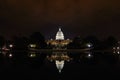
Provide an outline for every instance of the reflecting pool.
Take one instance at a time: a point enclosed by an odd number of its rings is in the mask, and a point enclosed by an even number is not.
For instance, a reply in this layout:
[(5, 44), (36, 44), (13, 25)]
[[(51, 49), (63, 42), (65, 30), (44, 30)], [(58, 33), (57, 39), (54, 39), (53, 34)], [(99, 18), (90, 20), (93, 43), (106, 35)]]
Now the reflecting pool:
[(1, 77), (5, 79), (9, 77), (3, 77), (6, 76), (11, 76), (10, 79), (28, 79), (41, 80), (65, 80), (69, 79), (69, 80), (88, 79), (109, 79), (113, 78), (115, 79), (119, 78), (120, 74), (118, 74), (120, 71), (120, 54), (119, 56), (118, 52), (102, 52), (104, 51), (97, 52), (93, 51), (77, 52), (69, 52), (65, 51), (59, 52), (61, 51), (47, 52), (39, 52), (29, 51), (21, 52), (17, 51), (19, 52), (1, 52), (0, 55), (0, 70), (2, 74)]

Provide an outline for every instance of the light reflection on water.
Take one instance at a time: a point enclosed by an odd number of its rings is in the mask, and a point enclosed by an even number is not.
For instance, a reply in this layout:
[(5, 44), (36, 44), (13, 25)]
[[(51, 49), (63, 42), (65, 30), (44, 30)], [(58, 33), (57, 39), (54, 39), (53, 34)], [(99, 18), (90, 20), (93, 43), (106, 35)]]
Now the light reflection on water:
[(20, 56), (21, 59), (30, 58), (30, 59), (35, 58), (44, 59), (42, 60), (46, 59), (50, 61), (51, 62), (58, 60), (59, 61), (63, 61), (61, 60), (68, 62), (75, 61), (79, 61), (83, 59), (87, 59), (85, 60), (90, 59), (97, 59), (97, 58), (102, 60), (104, 58), (108, 59), (111, 58), (111, 59), (114, 58), (119, 60), (119, 52), (112, 52), (114, 53), (106, 52), (95, 52), (97, 53), (89, 51), (83, 52), (68, 52), (70, 53), (66, 52), (61, 52), (57, 51), (57, 52), (48, 53), (44, 53), (40, 52), (39, 53), (33, 52), (26, 52), (22, 53), (24, 52), (20, 53), (22, 52), (18, 53), (4, 52), (1, 53), (1, 57), (6, 58), (4, 57), (9, 58), (14, 58), (18, 57), (19, 58)]
[[(101, 67), (109, 65), (110, 68), (110, 65), (119, 64), (119, 55), (116, 51), (116, 53), (104, 52), (92, 52), (88, 51), (86, 52), (59, 52), (45, 53), (39, 52), (41, 53), (32, 52), (26, 53), (28, 52), (22, 53), (8, 53), (2, 52), (2, 54), (0, 56), (1, 62), (2, 60), (1, 64), (8, 67), (13, 67), (14, 65), (18, 66), (16, 65), (20, 66), (21, 69), (23, 66), (28, 68), (24, 68), (27, 69), (30, 67), (30, 71), (32, 66), (32, 69), (38, 69), (39, 72), (39, 70), (44, 73), (42, 74), (45, 75), (49, 74), (48, 78), (55, 77), (54, 75), (58, 76), (56, 77), (59, 78), (67, 77), (69, 76), (63, 76), (68, 74), (75, 76), (80, 74), (85, 75), (86, 73), (84, 72), (92, 73), (91, 69), (92, 70), (98, 68), (98, 72), (100, 68)], [(61, 73), (59, 77), (57, 73)], [(74, 74), (70, 73), (73, 72)], [(34, 72), (34, 70), (31, 71)], [(94, 72), (93, 74), (95, 74)], [(89, 71), (91, 72), (88, 72)]]

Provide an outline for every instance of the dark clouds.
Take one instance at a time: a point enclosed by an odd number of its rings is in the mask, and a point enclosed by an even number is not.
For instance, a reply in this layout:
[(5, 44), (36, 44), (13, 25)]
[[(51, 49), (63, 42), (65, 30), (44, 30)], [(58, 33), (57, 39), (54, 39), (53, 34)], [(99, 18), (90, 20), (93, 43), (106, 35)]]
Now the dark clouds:
[(81, 35), (85, 35), (94, 34), (98, 36), (103, 36), (114, 35), (118, 37), (120, 37), (119, 33), (120, 19), (120, 4), (119, 6), (120, 1), (116, 0), (72, 0), (1, 0), (0, 3), (0, 33), (4, 35), (22, 34), (29, 34), (32, 32), (36, 31), (40, 31), (44, 33), (48, 36), (47, 33), (49, 34), (47, 29), (51, 30), (51, 34), (57, 30), (57, 25), (62, 24), (67, 35), (70, 31), (71, 33), (71, 35), (76, 35), (80, 34)]

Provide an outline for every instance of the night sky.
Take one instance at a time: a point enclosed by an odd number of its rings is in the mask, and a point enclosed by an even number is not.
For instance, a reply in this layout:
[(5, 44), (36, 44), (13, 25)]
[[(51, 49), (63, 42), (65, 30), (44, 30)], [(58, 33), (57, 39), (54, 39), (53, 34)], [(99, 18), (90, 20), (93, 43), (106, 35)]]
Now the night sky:
[(112, 35), (119, 39), (120, 39), (120, 1), (118, 0), (0, 0), (0, 35), (4, 35), (6, 37), (10, 37), (14, 35), (27, 36), (31, 34), (33, 32), (39, 31), (47, 38), (54, 38), (55, 35), (58, 30), (58, 27), (61, 26), (66, 38), (71, 38), (75, 36), (79, 35), (82, 37), (84, 37), (88, 35), (94, 35), (98, 37), (99, 38), (104, 38)]

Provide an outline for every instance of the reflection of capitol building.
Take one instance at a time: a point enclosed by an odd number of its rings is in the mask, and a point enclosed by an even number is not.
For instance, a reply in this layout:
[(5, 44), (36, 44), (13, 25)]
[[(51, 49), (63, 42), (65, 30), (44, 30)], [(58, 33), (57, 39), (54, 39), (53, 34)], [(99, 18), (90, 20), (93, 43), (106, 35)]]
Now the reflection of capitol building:
[(59, 30), (56, 34), (55, 40), (52, 39), (47, 41), (47, 44), (49, 44), (53, 46), (59, 47), (63, 47), (70, 43), (72, 40), (68, 39), (65, 40), (64, 35), (60, 27)]

